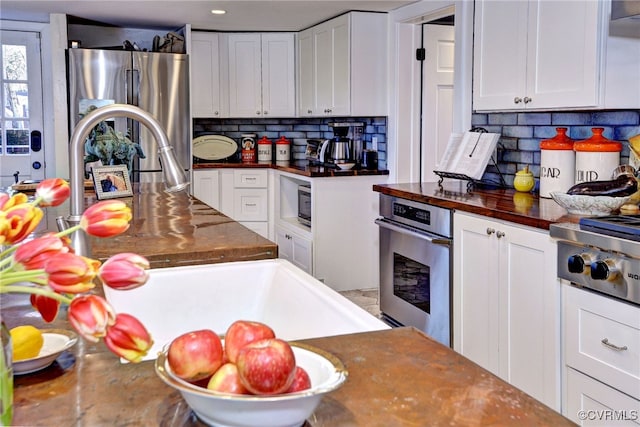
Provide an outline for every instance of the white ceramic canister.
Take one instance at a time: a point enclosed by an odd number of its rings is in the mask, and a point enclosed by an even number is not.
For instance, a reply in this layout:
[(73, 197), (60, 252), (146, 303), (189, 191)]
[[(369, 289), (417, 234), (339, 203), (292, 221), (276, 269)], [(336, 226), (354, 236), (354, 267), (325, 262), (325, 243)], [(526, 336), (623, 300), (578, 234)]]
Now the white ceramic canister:
[(272, 160), (272, 142), (264, 135), (258, 142), (258, 163), (270, 164)]
[(289, 162), (290, 158), (290, 141), (286, 137), (282, 136), (276, 141), (276, 162), (280, 163), (284, 163)]
[(622, 149), (622, 145), (620, 142), (609, 140), (602, 135), (604, 128), (592, 128), (593, 136), (587, 140), (577, 141), (574, 145), (574, 150), (576, 155), (575, 178), (575, 183), (594, 181), (610, 180), (613, 172), (620, 164), (620, 153)]
[(567, 128), (556, 128), (557, 133), (553, 138), (541, 141), (540, 146), (541, 152), (540, 175), (540, 197), (547, 198), (551, 198), (550, 193), (555, 192), (566, 192), (575, 182), (575, 163), (574, 140), (566, 136)]

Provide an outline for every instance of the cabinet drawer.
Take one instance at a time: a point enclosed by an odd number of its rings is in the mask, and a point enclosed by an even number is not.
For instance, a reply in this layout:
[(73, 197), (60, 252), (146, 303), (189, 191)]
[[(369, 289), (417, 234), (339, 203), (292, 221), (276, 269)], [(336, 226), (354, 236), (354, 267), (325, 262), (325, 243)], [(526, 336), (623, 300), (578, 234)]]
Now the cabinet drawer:
[(640, 400), (640, 308), (566, 284), (563, 288), (565, 305), (564, 333), (566, 358), (566, 365), (578, 370), (635, 398)]
[(567, 403), (564, 415), (580, 425), (621, 426), (637, 426), (640, 422), (640, 401), (636, 400), (581, 373), (569, 368), (566, 375), (567, 387)]
[(267, 189), (236, 189), (234, 192), (234, 213), (233, 218), (238, 221), (268, 221), (268, 200)]
[(268, 181), (267, 174), (268, 173), (267, 169), (241, 169), (237, 170), (234, 170), (234, 188), (267, 188)]

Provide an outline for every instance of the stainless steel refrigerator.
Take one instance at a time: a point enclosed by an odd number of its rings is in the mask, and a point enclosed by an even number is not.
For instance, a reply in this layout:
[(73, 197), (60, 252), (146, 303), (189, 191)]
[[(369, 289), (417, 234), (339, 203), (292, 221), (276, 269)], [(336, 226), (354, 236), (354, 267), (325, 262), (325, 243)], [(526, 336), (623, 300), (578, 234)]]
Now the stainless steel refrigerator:
[[(178, 160), (188, 173), (191, 162), (191, 145), (189, 87), (189, 63), (187, 55), (149, 52), (88, 49), (68, 49), (68, 79), (69, 109), (71, 132), (90, 106), (101, 106), (116, 103), (133, 104), (152, 114), (165, 130)], [(135, 182), (162, 182), (161, 167), (157, 151), (158, 146), (151, 133), (145, 126), (126, 118), (114, 118), (107, 123), (116, 131), (128, 135), (130, 140), (140, 145), (146, 158), (135, 157), (131, 175)]]

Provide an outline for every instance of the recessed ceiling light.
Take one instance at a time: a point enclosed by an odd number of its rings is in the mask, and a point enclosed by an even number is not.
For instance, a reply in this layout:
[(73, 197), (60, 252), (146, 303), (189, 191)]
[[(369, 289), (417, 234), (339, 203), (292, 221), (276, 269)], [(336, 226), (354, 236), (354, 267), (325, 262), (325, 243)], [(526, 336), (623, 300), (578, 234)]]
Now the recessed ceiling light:
[(226, 13), (226, 11), (224, 10), (218, 9), (214, 9), (210, 11), (212, 12), (211, 13), (215, 15), (222, 15)]

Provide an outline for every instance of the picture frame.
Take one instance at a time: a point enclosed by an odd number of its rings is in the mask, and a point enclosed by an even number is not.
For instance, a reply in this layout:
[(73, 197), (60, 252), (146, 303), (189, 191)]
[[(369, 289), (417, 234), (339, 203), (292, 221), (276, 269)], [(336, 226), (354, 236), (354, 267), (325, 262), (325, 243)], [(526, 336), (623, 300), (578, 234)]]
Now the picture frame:
[(115, 165), (111, 166), (96, 166), (92, 168), (92, 172), (94, 187), (98, 200), (126, 197), (133, 195), (128, 169), (126, 165)]

